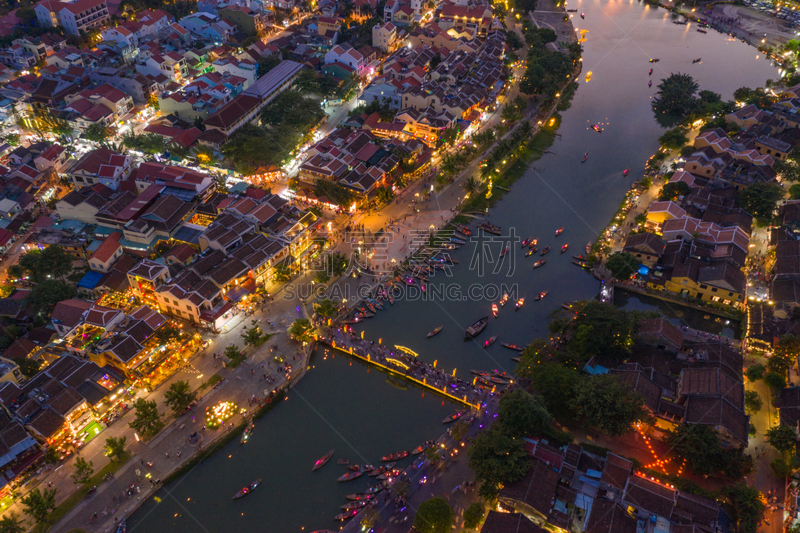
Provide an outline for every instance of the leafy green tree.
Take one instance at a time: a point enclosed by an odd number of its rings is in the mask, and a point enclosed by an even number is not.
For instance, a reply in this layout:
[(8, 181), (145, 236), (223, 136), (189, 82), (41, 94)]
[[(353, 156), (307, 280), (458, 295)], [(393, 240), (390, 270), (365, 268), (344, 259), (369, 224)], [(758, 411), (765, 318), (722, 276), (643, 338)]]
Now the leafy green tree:
[(72, 298), (76, 296), (77, 292), (75, 288), (60, 281), (56, 280), (46, 280), (33, 288), (28, 298), (28, 307), (38, 315), (50, 315), (49, 310), (58, 302)]
[(22, 359), (19, 359), (15, 361), (19, 367), (21, 372), (25, 377), (30, 378), (36, 375), (39, 371), (43, 363), (41, 360), (37, 360), (26, 358)]
[(688, 74), (676, 73), (678, 74), (672, 74), (667, 78), (662, 80), (658, 87), (657, 93), (651, 105), (654, 111), (659, 114), (685, 116), (697, 109), (699, 105), (699, 100), (695, 95), (699, 88), (699, 84)]
[(790, 197), (793, 201), (794, 200), (800, 199), (800, 184), (797, 183), (790, 186), (789, 191)]
[(766, 506), (764, 497), (757, 489), (744, 483), (740, 483), (722, 489), (723, 494), (727, 497), (731, 504), (733, 512), (732, 518), (732, 523), (736, 525), (736, 530), (740, 533), (757, 533), (759, 525), (763, 518)]
[(88, 140), (96, 142), (101, 143), (107, 140), (110, 136), (109, 130), (104, 126), (98, 123), (90, 125), (84, 132), (84, 137)]
[(20, 134), (15, 133), (11, 133), (11, 134), (6, 135), (4, 139), (6, 143), (13, 147), (19, 146), (21, 141), (20, 138)]
[(507, 484), (521, 479), (530, 468), (531, 463), (525, 448), (523, 438), (513, 438), (497, 427), (493, 427), (478, 434), (473, 440), (469, 450), (469, 466), (474, 471), (476, 478), (482, 483), (478, 493), (485, 497), (496, 495), (501, 484)]
[(226, 347), (223, 353), (228, 359), (236, 359), (242, 356), (242, 353), (236, 345), (231, 344)]
[(57, 449), (53, 446), (49, 446), (44, 449), (43, 454), (43, 462), (50, 464), (54, 464), (59, 461), (59, 453)]
[(781, 336), (774, 349), (773, 354), (767, 361), (766, 367), (768, 371), (785, 374), (794, 364), (800, 354), (800, 338), (790, 334)]
[(57, 278), (63, 280), (72, 270), (72, 263), (75, 258), (70, 255), (59, 245), (54, 245), (48, 247), (43, 250), (36, 250), (26, 253), (19, 258), (18, 265), (26, 274), (30, 275), (32, 280), (38, 284), (46, 280)]
[(632, 275), (636, 273), (641, 263), (635, 256), (627, 252), (615, 252), (606, 260), (605, 265), (615, 278), (619, 280), (628, 280)]
[(485, 513), (485, 509), (483, 503), (475, 502), (468, 507), (464, 512), (464, 529), (477, 529), (483, 519)]
[(597, 301), (580, 302), (575, 318), (569, 323), (569, 339), (567, 343), (567, 348), (575, 358), (581, 361), (587, 361), (594, 355), (604, 358), (619, 361), (626, 359), (630, 354), (635, 340), (638, 318), (638, 314), (634, 312), (629, 312), (609, 304), (601, 303)]
[(794, 429), (785, 425), (778, 425), (768, 429), (765, 433), (768, 443), (777, 450), (783, 453), (786, 453), (795, 449), (797, 445), (797, 437)]
[(663, 201), (677, 201), (681, 195), (682, 196), (688, 195), (691, 189), (687, 183), (682, 181), (666, 183), (660, 191), (658, 200)]
[(453, 510), (444, 498), (436, 497), (423, 502), (418, 508), (414, 520), (414, 528), (421, 533), (449, 533), (450, 531), (453, 519)]
[(170, 384), (169, 389), (164, 393), (165, 404), (170, 407), (175, 414), (182, 413), (190, 404), (196, 400), (196, 392), (192, 391), (189, 382), (185, 380), (180, 380)]
[(363, 531), (371, 531), (381, 518), (381, 514), (375, 507), (371, 506), (367, 506), (360, 514), (360, 523)]
[(521, 388), (515, 388), (500, 399), (498, 414), (498, 423), (510, 436), (522, 438), (534, 435), (543, 435), (550, 427), (551, 415), (544, 406), (540, 397), (536, 397)]
[(688, 143), (688, 138), (686, 137), (687, 129), (682, 126), (678, 126), (664, 133), (658, 140), (663, 147), (672, 150), (679, 150)]
[[(776, 161), (772, 169), (785, 181), (797, 182), (800, 181), (800, 165), (795, 161), (791, 159), (787, 159), (786, 161)], [(792, 189), (798, 184), (794, 184), (790, 189), (790, 194), (793, 194), (792, 198), (795, 199)]]
[(82, 484), (87, 483), (94, 473), (93, 462), (89, 461), (87, 462), (83, 457), (77, 456), (73, 466), (74, 472), (71, 476), (75, 484)]
[(288, 331), (291, 337), (298, 341), (307, 342), (313, 340), (313, 327), (308, 319), (299, 318), (294, 320)]
[(125, 446), (127, 437), (124, 436), (120, 437), (110, 437), (105, 440), (105, 455), (109, 457), (113, 461), (120, 462), (125, 455)]
[(754, 382), (763, 379), (766, 370), (763, 364), (756, 363), (748, 367), (745, 373), (749, 381)]
[(764, 382), (772, 391), (773, 395), (777, 395), (780, 390), (786, 387), (787, 382), (786, 373), (767, 372), (764, 377)]
[(128, 425), (141, 435), (147, 437), (152, 436), (158, 433), (164, 425), (162, 415), (158, 412), (157, 405), (155, 400), (150, 401), (140, 398), (133, 404), (136, 411), (136, 419)]
[(12, 512), (8, 512), (0, 518), (0, 533), (25, 533), (26, 529), (18, 518), (16, 514)]
[(167, 344), (179, 338), (181, 334), (180, 328), (175, 327), (168, 323), (165, 324), (154, 333), (152, 337), (160, 344)]
[(763, 403), (760, 395), (755, 390), (749, 390), (745, 392), (744, 404), (745, 402), (745, 409), (748, 414), (753, 414), (757, 413), (761, 410)]
[(338, 313), (338, 308), (335, 302), (329, 299), (323, 299), (314, 303), (313, 307), (315, 312), (321, 317), (330, 318), (334, 318)]
[(282, 57), (278, 54), (273, 54), (261, 57), (257, 60), (258, 74), (259, 77), (263, 76), (278, 65), (282, 61)]
[(349, 262), (347, 256), (338, 252), (332, 253), (329, 252), (324, 255), (322, 259), (322, 264), (324, 271), (333, 276), (340, 276), (346, 273)]
[(376, 197), (378, 201), (382, 204), (387, 204), (391, 202), (394, 197), (394, 193), (390, 188), (381, 186), (376, 189)]
[(773, 219), (777, 205), (777, 202), (783, 198), (783, 189), (776, 183), (756, 183), (740, 190), (737, 199), (740, 206), (746, 211), (754, 217), (758, 225), (763, 226), (767, 226)]
[(739, 448), (723, 448), (718, 434), (711, 426), (703, 424), (682, 424), (673, 430), (669, 431), (664, 440), (666, 444), (678, 461), (685, 461), (688, 469), (698, 475), (713, 475), (721, 472), (730, 479), (740, 479), (752, 470), (754, 460)]
[(582, 379), (581, 373), (564, 365), (554, 362), (541, 364), (533, 363), (531, 367), (530, 378), (534, 388), (542, 397), (547, 410), (555, 417), (560, 420), (571, 417), (573, 413), (568, 402), (563, 399), (571, 397), (576, 386)]
[(789, 477), (797, 467), (797, 458), (794, 454), (786, 458), (779, 457), (770, 462), (770, 467), (775, 477), (781, 479)]
[(51, 510), (56, 508), (55, 500), (57, 489), (45, 489), (41, 492), (39, 488), (34, 488), (28, 495), (22, 498), (21, 501), (24, 507), (24, 513), (32, 517), (36, 523), (41, 523), (45, 521)]
[(606, 375), (593, 376), (583, 380), (575, 387), (572, 397), (569, 401), (573, 410), (579, 418), (583, 419), (587, 425), (592, 425), (598, 429), (613, 436), (621, 436), (630, 431), (635, 423), (649, 420), (649, 416), (644, 406), (644, 401), (641, 395), (629, 389), (620, 383), (613, 375)]
[(251, 320), (251, 327), (244, 326), (243, 332), (240, 336), (244, 339), (245, 343), (251, 345), (255, 347), (260, 346), (265, 338), (265, 335), (257, 324), (257, 320)]

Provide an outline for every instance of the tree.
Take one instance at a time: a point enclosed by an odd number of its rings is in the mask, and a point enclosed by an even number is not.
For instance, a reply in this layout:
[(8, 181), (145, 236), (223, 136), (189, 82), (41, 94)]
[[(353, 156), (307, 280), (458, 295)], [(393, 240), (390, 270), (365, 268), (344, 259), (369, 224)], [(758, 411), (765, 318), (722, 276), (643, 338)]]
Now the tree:
[(722, 488), (725, 495), (731, 503), (733, 511), (732, 521), (737, 527), (738, 533), (757, 533), (759, 524), (762, 520), (766, 506), (764, 497), (757, 489), (744, 483), (740, 483), (735, 485)]
[(656, 113), (670, 115), (685, 116), (696, 110), (699, 105), (699, 100), (695, 95), (699, 88), (698, 84), (690, 75), (678, 73), (672, 74), (667, 78), (662, 80), (658, 87), (657, 95), (653, 98), (652, 107)]
[(782, 479), (791, 476), (795, 468), (797, 468), (797, 456), (792, 455), (787, 458), (781, 457), (776, 458), (770, 463), (770, 467), (775, 477)]
[(550, 421), (551, 417), (544, 406), (540, 397), (533, 396), (523, 389), (515, 388), (501, 398), (498, 413), (498, 422), (504, 431), (514, 437), (524, 438), (534, 435), (543, 435), (550, 427)]
[(21, 372), (25, 377), (30, 378), (36, 375), (43, 364), (43, 360), (36, 360), (27, 358), (23, 358), (15, 361), (19, 367)]
[(481, 186), (479, 181), (473, 176), (469, 176), (462, 185), (462, 189), (471, 197), (474, 197), (479, 194), (480, 188)]
[(755, 363), (746, 369), (746, 374), (749, 381), (754, 382), (763, 379), (765, 372), (765, 368), (763, 364)]
[(541, 364), (534, 364), (532, 370), (530, 378), (536, 391), (541, 395), (548, 411), (559, 420), (573, 416), (569, 403), (563, 400), (572, 396), (573, 391), (582, 378), (581, 374), (577, 371), (555, 362)]
[(256, 320), (251, 320), (251, 327), (244, 327), (243, 332), (240, 336), (244, 339), (246, 345), (248, 344), (257, 347), (259, 346), (268, 338), (259, 327)]
[(56, 507), (55, 500), (57, 489), (45, 489), (41, 492), (39, 488), (35, 488), (25, 497), (20, 500), (24, 506), (24, 512), (30, 516), (38, 523), (45, 521), (50, 511)]
[(688, 195), (691, 189), (688, 184), (682, 181), (666, 183), (660, 191), (658, 200), (663, 201), (676, 201), (680, 198), (678, 197)]
[(11, 133), (11, 134), (6, 135), (4, 139), (6, 143), (13, 147), (18, 146), (19, 146), (21, 141), (20, 138), (20, 134), (15, 133)]
[(60, 458), (58, 450), (54, 446), (49, 446), (44, 449), (43, 458), (44, 462), (50, 464), (54, 464), (59, 461)]
[(295, 319), (291, 326), (289, 327), (288, 332), (293, 339), (302, 342), (310, 342), (313, 338), (313, 327), (308, 319)]
[(526, 14), (531, 11), (535, 10), (537, 6), (538, 0), (515, 0), (514, 5), (517, 9), (517, 10), (521, 11)]
[(381, 518), (381, 514), (376, 508), (372, 506), (368, 506), (361, 512), (361, 516), (360, 523), (362, 527), (362, 531), (371, 531)]
[(105, 446), (105, 454), (113, 461), (120, 462), (125, 454), (125, 446), (127, 437), (124, 436), (120, 437), (110, 437), (106, 439)]
[(236, 345), (231, 344), (226, 347), (223, 353), (228, 359), (236, 359), (242, 356), (242, 354)]
[(790, 186), (789, 191), (790, 197), (793, 201), (794, 200), (800, 199), (800, 184), (797, 183)]
[(0, 518), (0, 533), (25, 533), (26, 529), (17, 517), (16, 513), (10, 512)]
[(685, 461), (687, 468), (697, 475), (712, 475), (720, 472), (732, 479), (740, 479), (752, 470), (754, 460), (739, 448), (723, 448), (718, 434), (711, 426), (703, 424), (683, 424), (668, 432), (664, 441), (678, 461)]
[(180, 328), (173, 326), (169, 323), (165, 324), (154, 333), (152, 337), (160, 344), (167, 344), (172, 341), (180, 337), (181, 332)]
[(778, 342), (775, 347), (773, 354), (767, 361), (766, 367), (768, 371), (785, 374), (794, 364), (800, 354), (800, 338), (790, 334), (787, 334), (780, 337)]
[(30, 275), (34, 282), (40, 283), (48, 279), (58, 278), (62, 280), (72, 271), (72, 263), (75, 258), (65, 252), (61, 246), (57, 245), (47, 247), (43, 250), (34, 250), (23, 255), (19, 258), (18, 265), (26, 274)]
[(795, 182), (800, 181), (800, 165), (794, 160), (790, 159), (783, 161), (776, 161), (772, 169), (785, 181), (790, 181)]
[(389, 204), (394, 197), (394, 193), (390, 188), (381, 186), (376, 189), (376, 197), (378, 201), (383, 204)]
[(37, 16), (35, 10), (31, 8), (27, 7), (21, 7), (16, 10), (15, 14), (17, 18), (21, 21), (24, 26), (34, 26), (37, 19)]
[(771, 390), (773, 394), (777, 394), (777, 392), (786, 387), (787, 382), (786, 373), (767, 372), (764, 376), (764, 382)]
[(593, 356), (620, 361), (628, 358), (634, 343), (639, 314), (621, 309), (612, 305), (594, 301), (580, 302), (575, 318), (569, 324), (567, 348), (573, 357), (580, 361), (587, 361)]
[(86, 129), (84, 133), (84, 137), (88, 140), (100, 143), (108, 139), (110, 135), (108, 129), (104, 126), (98, 123), (93, 124)]
[(418, 508), (414, 520), (414, 528), (421, 533), (449, 533), (453, 519), (453, 510), (444, 498), (436, 497), (423, 502)]
[(687, 129), (681, 125), (665, 132), (658, 140), (663, 147), (672, 150), (679, 150), (688, 143), (688, 138), (686, 137)]
[(615, 252), (606, 260), (605, 265), (608, 270), (610, 270), (614, 278), (621, 280), (628, 280), (632, 275), (636, 273), (641, 263), (635, 256), (627, 252)]
[(261, 57), (257, 60), (258, 72), (258, 77), (264, 76), (268, 72), (278, 65), (282, 60), (281, 54), (272, 54), (270, 55)]
[(60, 301), (67, 300), (77, 295), (76, 288), (57, 280), (47, 280), (37, 285), (31, 292), (27, 301), (29, 308), (39, 315), (49, 315), (50, 308)]
[(758, 225), (763, 226), (767, 225), (772, 221), (776, 208), (776, 204), (783, 196), (783, 189), (776, 183), (756, 183), (740, 190), (737, 199), (740, 206), (746, 211), (754, 217)]
[(751, 415), (757, 413), (761, 410), (763, 404), (762, 400), (760, 396), (757, 391), (751, 390), (745, 391), (745, 396), (744, 400), (746, 412)]
[(780, 452), (785, 453), (795, 449), (797, 444), (797, 437), (794, 429), (788, 426), (780, 424), (769, 429), (764, 433), (770, 445)]
[(189, 382), (184, 380), (180, 380), (170, 384), (170, 385), (164, 396), (165, 404), (169, 406), (175, 414), (182, 413), (190, 404), (196, 400), (196, 392), (192, 391)]
[(477, 529), (483, 519), (485, 512), (484, 505), (478, 502), (475, 502), (464, 511), (464, 528), (469, 529)]
[(641, 395), (629, 389), (619, 382), (614, 376), (606, 374), (593, 376), (583, 380), (575, 387), (570, 403), (577, 416), (598, 429), (613, 436), (622, 436), (632, 429), (634, 422), (647, 421), (649, 417), (644, 407), (644, 401)]
[(73, 466), (74, 472), (71, 476), (75, 484), (82, 484), (87, 483), (94, 473), (93, 462), (89, 461), (87, 462), (83, 457), (77, 456)]
[(322, 317), (329, 318), (333, 318), (338, 315), (338, 310), (336, 304), (332, 300), (328, 299), (323, 299), (314, 303), (313, 307), (315, 312)]
[(136, 419), (128, 425), (143, 436), (151, 436), (156, 434), (163, 427), (164, 423), (162, 419), (162, 415), (158, 412), (157, 405), (155, 400), (150, 401), (140, 398), (133, 404), (136, 411)]
[(530, 467), (530, 463), (523, 439), (512, 437), (500, 430), (498, 425), (484, 431), (473, 438), (472, 444), (469, 449), (469, 466), (474, 471), (476, 478), (482, 483), (479, 492), (482, 496), (495, 495), (499, 490), (500, 485), (514, 482), (522, 478)]

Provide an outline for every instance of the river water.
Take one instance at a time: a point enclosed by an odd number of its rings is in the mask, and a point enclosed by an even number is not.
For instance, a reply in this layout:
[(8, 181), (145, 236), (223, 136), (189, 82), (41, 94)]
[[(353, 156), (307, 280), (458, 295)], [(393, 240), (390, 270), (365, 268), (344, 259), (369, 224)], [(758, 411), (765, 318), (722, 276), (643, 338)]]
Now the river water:
[[(570, 109), (565, 113), (551, 153), (537, 162), (490, 213), (491, 221), (523, 238), (538, 237), (540, 247), (553, 245), (545, 266), (533, 271), (534, 257), (522, 257), (516, 243), (500, 265), (496, 258), (503, 244), (482, 238), (452, 254), (460, 262), (449, 277), (436, 275), (430, 282), (448, 290), (449, 297), (402, 301), (363, 324), (366, 339), (412, 348), (423, 359), (465, 377), (472, 368), (514, 370), (510, 357), (516, 354), (496, 344), (485, 350), (481, 342), (496, 334), (500, 340), (521, 345), (547, 334), (547, 314), (563, 302), (594, 297), (598, 282), (569, 261), (604, 229), (631, 183), (643, 174), (645, 161), (658, 147), (657, 138), (663, 133), (649, 107), (658, 81), (674, 72), (689, 72), (702, 87), (731, 99), (734, 90), (743, 86), (756, 87), (778, 73), (755, 49), (714, 31), (701, 35), (692, 27), (671, 24), (671, 14), (636, 1), (570, 1), (569, 6), (586, 13), (586, 20), (574, 19), (576, 27), (588, 30), (584, 53), (584, 73)], [(312, 359), (313, 367), (283, 403), (259, 422), (247, 446), (235, 442), (179, 480), (156, 493), (161, 503), (152, 498), (128, 520), (131, 530), (151, 532), (242, 531), (307, 532), (330, 527), (345, 494), (364, 490), (368, 481), (335, 482), (344, 469), (335, 459), (378, 462), (381, 455), (412, 447), (442, 433), (441, 420), (457, 406), (342, 356), (332, 356), (320, 350)], [(490, 314), (491, 299), (506, 288), (527, 300), (519, 312), (507, 305), (476, 342), (463, 342), (463, 329), (477, 319)], [(265, 482), (256, 492), (241, 501), (230, 501), (233, 494), (259, 476)], [(314, 461), (330, 449), (337, 449), (334, 459), (319, 472), (310, 473)], [(637, 297), (628, 303), (638, 309), (656, 308), (652, 302)], [(444, 324), (444, 331), (433, 339), (425, 339), (427, 331)], [(558, 247), (567, 242), (571, 245), (569, 252), (559, 256)], [(544, 290), (550, 291), (544, 300), (535, 303), (534, 296)], [(647, 86), (650, 67), (654, 67), (653, 88)], [(597, 133), (589, 126), (601, 122), (605, 132)], [(488, 250), (495, 261), (474, 252)], [(560, 238), (553, 237), (556, 228), (566, 228)], [(585, 72), (592, 71), (591, 82), (585, 82)], [(590, 154), (586, 163), (579, 162), (584, 153)], [(627, 178), (621, 175), (625, 168), (632, 169)], [(701, 56), (702, 64), (691, 62)]]

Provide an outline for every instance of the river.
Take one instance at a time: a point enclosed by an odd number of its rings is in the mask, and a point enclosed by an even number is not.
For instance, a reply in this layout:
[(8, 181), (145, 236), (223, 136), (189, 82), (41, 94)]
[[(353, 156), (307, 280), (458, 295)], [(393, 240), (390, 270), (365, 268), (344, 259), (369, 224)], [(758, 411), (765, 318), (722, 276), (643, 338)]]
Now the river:
[[(462, 297), (470, 286), (496, 299), (495, 287), (514, 287), (527, 302), (517, 312), (508, 304), (480, 337), (481, 341), (498, 334), (499, 340), (522, 345), (547, 334), (547, 314), (563, 302), (594, 297), (599, 283), (569, 261), (604, 229), (631, 183), (643, 174), (645, 161), (658, 147), (657, 138), (663, 133), (649, 107), (659, 80), (674, 72), (689, 72), (703, 88), (731, 98), (734, 90), (743, 86), (756, 87), (778, 73), (754, 48), (713, 31), (703, 35), (691, 27), (672, 25), (670, 13), (636, 1), (570, 1), (569, 6), (587, 14), (585, 20), (575, 17), (576, 27), (588, 30), (579, 89), (564, 117), (551, 153), (537, 162), (490, 213), (493, 222), (523, 238), (537, 237), (540, 247), (553, 245), (544, 267), (532, 270), (533, 257), (522, 257), (517, 243), (505, 259), (514, 258), (513, 272), (505, 265), (494, 274), (495, 263), (486, 263), (482, 274), (468, 267), (479, 244), (471, 243), (452, 255), (460, 261), (448, 278), (437, 276), (430, 282), (450, 287), (450, 299), (402, 301), (363, 324), (366, 339), (410, 347), (423, 359), (466, 377), (471, 368), (513, 370), (512, 352), (496, 344), (484, 351), (481, 342), (464, 343), (462, 329), (480, 317), (490, 315), (490, 299)], [(381, 455), (412, 447), (442, 432), (441, 420), (457, 406), (420, 389), (397, 382), (346, 357), (316, 353), (312, 359), (313, 368), (289, 394), (289, 399), (258, 422), (252, 440), (243, 447), (236, 441), (179, 480), (158, 492), (129, 519), (130, 530), (151, 532), (242, 531), (306, 532), (335, 526), (331, 520), (347, 493), (363, 490), (367, 482), (335, 483), (343, 469), (335, 459), (377, 462)], [(230, 497), (258, 476), (265, 481), (250, 497), (233, 502)], [(309, 472), (315, 460), (331, 449), (336, 449), (334, 460), (316, 473)], [(436, 338), (425, 340), (425, 333), (442, 324), (445, 329)], [(490, 252), (496, 257), (504, 244), (490, 241)], [(656, 308), (644, 299), (637, 299), (635, 308)], [(543, 301), (533, 301), (536, 292), (550, 291)], [(557, 247), (568, 242), (572, 248), (560, 256)], [(650, 67), (654, 67), (653, 88), (647, 86)], [(603, 123), (603, 134), (590, 129), (593, 123)], [(556, 228), (565, 227), (563, 235), (554, 238)], [(585, 83), (585, 72), (592, 71), (591, 82)], [(579, 162), (585, 151), (590, 155), (586, 163)], [(625, 168), (632, 169), (628, 177), (621, 176)], [(647, 62), (652, 57), (661, 58), (657, 64)], [(702, 64), (691, 62), (701, 56)]]

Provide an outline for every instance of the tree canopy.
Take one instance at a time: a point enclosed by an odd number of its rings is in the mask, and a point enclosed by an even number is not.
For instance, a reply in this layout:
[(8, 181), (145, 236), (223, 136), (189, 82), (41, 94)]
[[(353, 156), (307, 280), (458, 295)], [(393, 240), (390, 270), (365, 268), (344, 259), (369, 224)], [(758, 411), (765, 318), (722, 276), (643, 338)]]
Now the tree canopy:
[(640, 315), (614, 306), (596, 301), (581, 302), (575, 315), (567, 327), (568, 338), (567, 349), (580, 361), (587, 361), (593, 356), (597, 356), (618, 361), (626, 359), (630, 354), (634, 341)]
[(63, 280), (72, 270), (72, 263), (74, 258), (70, 255), (59, 245), (53, 245), (41, 250), (33, 250), (23, 255), (19, 258), (18, 265), (26, 274), (30, 275), (33, 281), (39, 283), (49, 279), (57, 278)]
[(741, 449), (734, 447), (724, 449), (715, 429), (708, 425), (702, 424), (683, 424), (669, 431), (664, 439), (672, 454), (679, 460), (685, 460), (687, 469), (698, 475), (713, 475), (721, 473), (732, 479), (739, 479), (745, 476), (753, 467), (752, 457), (744, 454)]
[(453, 510), (444, 498), (436, 497), (428, 500), (419, 505), (414, 520), (414, 528), (421, 533), (449, 533), (450, 531), (453, 519)]
[(521, 479), (532, 465), (525, 449), (524, 442), (521, 438), (515, 438), (502, 431), (498, 426), (494, 426), (488, 430), (485, 430), (473, 438), (469, 451), (469, 466), (474, 471), (476, 478), (482, 483), (479, 492), (482, 496), (490, 496), (497, 493), (501, 484), (507, 484)]
[(682, 126), (678, 126), (664, 133), (658, 140), (661, 145), (666, 148), (672, 150), (679, 150), (688, 143), (688, 138), (686, 137), (687, 129)]
[(189, 382), (185, 380), (180, 380), (170, 384), (169, 389), (164, 393), (165, 404), (169, 406), (174, 413), (178, 414), (184, 411), (196, 398), (196, 392), (191, 390)]
[(164, 425), (162, 415), (158, 412), (157, 405), (155, 400), (150, 401), (140, 398), (133, 404), (136, 411), (136, 419), (128, 425), (143, 436), (151, 436), (156, 434)]
[[(531, 380), (534, 388), (542, 397), (548, 412), (559, 420), (572, 416), (573, 412), (569, 403), (563, 400), (572, 396), (575, 386), (584, 378), (578, 371), (556, 362), (540, 364), (527, 362), (524, 351), (519, 366), (527, 364), (531, 371), (526, 378)], [(519, 375), (519, 368), (516, 373)]]
[(500, 399), (498, 414), (498, 422), (507, 433), (513, 436), (522, 438), (531, 436), (544, 434), (550, 427), (551, 415), (544, 406), (540, 397), (533, 396), (523, 389), (515, 388)]
[(44, 281), (35, 286), (31, 292), (27, 300), (29, 308), (37, 314), (44, 315), (48, 315), (50, 308), (60, 301), (66, 300), (74, 297), (78, 294), (75, 288), (60, 281), (54, 279)]
[(630, 431), (637, 422), (649, 421), (650, 416), (645, 409), (643, 399), (640, 394), (629, 389), (619, 382), (616, 377), (607, 374), (593, 376), (583, 380), (574, 388), (572, 396), (569, 401), (572, 409), (585, 423), (613, 436), (621, 436)]
[(783, 453), (789, 452), (795, 449), (797, 445), (797, 437), (794, 429), (788, 426), (780, 424), (768, 429), (765, 433), (768, 443), (777, 450)]
[(42, 492), (39, 488), (35, 488), (20, 500), (24, 507), (24, 512), (30, 516), (38, 523), (44, 522), (51, 511), (56, 508), (55, 500), (57, 489), (44, 489)]
[(697, 109), (699, 105), (699, 100), (696, 94), (699, 88), (699, 84), (688, 74), (677, 73), (673, 73), (667, 79), (662, 79), (658, 87), (657, 93), (652, 102), (652, 108), (657, 113), (670, 115), (685, 116)]
[(627, 252), (615, 252), (606, 260), (605, 265), (615, 278), (619, 280), (628, 280), (632, 275), (636, 273), (641, 263), (635, 256)]
[(677, 201), (681, 195), (682, 196), (688, 195), (691, 189), (687, 183), (682, 181), (678, 181), (665, 184), (660, 191), (658, 199), (661, 201)]
[(776, 183), (755, 183), (739, 191), (737, 199), (740, 206), (751, 215), (754, 217), (758, 225), (763, 226), (769, 225), (774, 216), (778, 201), (782, 199), (783, 195), (783, 189)]

